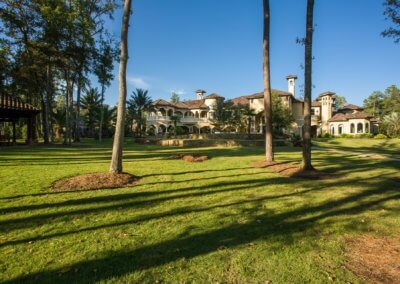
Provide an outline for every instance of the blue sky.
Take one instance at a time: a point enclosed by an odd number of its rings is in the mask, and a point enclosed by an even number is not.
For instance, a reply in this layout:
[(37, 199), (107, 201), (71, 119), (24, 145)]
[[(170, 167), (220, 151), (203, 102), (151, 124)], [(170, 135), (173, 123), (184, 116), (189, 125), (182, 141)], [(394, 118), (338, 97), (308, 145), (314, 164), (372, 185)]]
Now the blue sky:
[[(262, 75), (262, 0), (133, 0), (133, 8), (129, 36), (129, 51), (130, 55), (127, 72), (128, 86), (128, 97), (136, 87), (149, 89), (151, 97), (169, 99), (172, 91), (180, 93), (181, 100), (195, 98), (194, 91), (200, 88), (210, 93), (218, 93), (228, 98), (255, 93), (263, 90)], [(315, 27), (314, 44), (313, 97), (324, 91), (333, 91), (347, 98), (348, 102), (358, 104), (375, 90), (383, 90), (390, 85), (395, 84), (400, 85), (400, 45), (396, 45), (391, 39), (383, 38), (380, 34), (389, 24), (383, 16), (383, 0), (315, 0)], [(296, 38), (303, 37), (305, 28), (306, 0), (271, 0), (271, 67), (273, 88), (287, 90), (286, 74), (297, 74), (299, 78), (297, 82), (298, 95), (304, 80), (302, 66), (304, 59), (304, 47), (296, 43)], [(118, 63), (115, 65), (115, 79), (106, 94), (106, 103), (116, 104), (118, 96)], [(113, 21), (107, 21), (107, 26), (118, 38), (121, 24), (121, 10), (116, 10)]]

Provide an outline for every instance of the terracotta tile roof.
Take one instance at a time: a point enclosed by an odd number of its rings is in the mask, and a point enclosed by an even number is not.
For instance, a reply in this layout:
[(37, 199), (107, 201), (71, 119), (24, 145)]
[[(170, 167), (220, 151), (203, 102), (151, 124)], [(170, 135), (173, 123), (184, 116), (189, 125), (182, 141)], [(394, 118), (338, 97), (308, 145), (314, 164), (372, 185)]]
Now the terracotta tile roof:
[(349, 119), (364, 119), (373, 118), (373, 115), (368, 114), (364, 112), (355, 112), (357, 113), (347, 114), (347, 115)]
[(313, 101), (312, 102), (312, 107), (320, 107), (321, 105), (321, 103), (319, 101), (315, 100)]
[(188, 106), (183, 102), (179, 102), (172, 104), (177, 108), (184, 109), (188, 109)]
[[(285, 91), (274, 89), (272, 89), (272, 94), (280, 96), (294, 96), (290, 93)], [(247, 96), (245, 96), (249, 99), (259, 99), (264, 97), (264, 93), (262, 92), (251, 95)]]
[(344, 105), (341, 109), (342, 110), (363, 110), (363, 108), (353, 104), (348, 104)]
[(304, 103), (304, 100), (298, 99), (294, 97), (292, 98), (292, 102), (297, 103)]
[(197, 100), (183, 101), (182, 103), (186, 105), (188, 109), (206, 109), (208, 108), (206, 104), (205, 106), (204, 99), (202, 100)]
[(205, 97), (207, 99), (217, 99), (221, 98), (224, 99), (224, 97), (218, 94), (214, 93), (212, 94), (211, 94)]
[(171, 103), (167, 101), (162, 99), (158, 99), (158, 100), (153, 101), (152, 105), (155, 106), (173, 106), (173, 104), (171, 104)]
[(248, 97), (249, 96), (242, 96), (240, 97), (239, 97), (229, 100), (230, 101), (234, 104), (232, 105), (239, 106), (247, 106), (249, 104)]
[(342, 121), (347, 121), (350, 119), (368, 119), (375, 118), (371, 115), (363, 112), (358, 112), (349, 114), (340, 113), (336, 113), (332, 118), (328, 120), (329, 122)]
[(335, 122), (342, 121), (346, 121), (349, 119), (346, 116), (346, 114), (340, 113), (336, 113), (335, 115), (328, 120), (328, 122)]

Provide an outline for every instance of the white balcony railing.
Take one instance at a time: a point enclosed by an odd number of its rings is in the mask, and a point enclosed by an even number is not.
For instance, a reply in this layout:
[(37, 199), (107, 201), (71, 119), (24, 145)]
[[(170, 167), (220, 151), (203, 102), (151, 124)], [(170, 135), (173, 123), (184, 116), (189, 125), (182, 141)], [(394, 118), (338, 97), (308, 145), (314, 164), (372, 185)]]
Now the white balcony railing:
[(207, 118), (203, 118), (189, 117), (182, 117), (180, 121), (183, 123), (190, 123), (203, 122), (207, 122), (208, 120)]
[(170, 121), (170, 117), (168, 116), (148, 116), (147, 119), (149, 121), (162, 121), (166, 122)]
[[(203, 122), (207, 122), (208, 120), (208, 118), (199, 118), (193, 117), (187, 116), (189, 117), (181, 117), (180, 120), (181, 123), (192, 123)], [(170, 122), (171, 120), (169, 116), (156, 116), (152, 115), (154, 116), (149, 116), (147, 117), (147, 121), (153, 121), (166, 122)]]

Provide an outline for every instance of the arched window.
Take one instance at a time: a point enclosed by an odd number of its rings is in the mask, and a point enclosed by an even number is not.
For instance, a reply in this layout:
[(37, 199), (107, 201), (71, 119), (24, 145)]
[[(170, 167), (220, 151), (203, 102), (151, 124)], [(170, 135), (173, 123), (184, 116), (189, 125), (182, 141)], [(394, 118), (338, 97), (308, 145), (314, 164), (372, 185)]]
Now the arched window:
[(343, 126), (341, 123), (338, 127), (338, 133), (339, 135), (343, 134)]
[(355, 125), (352, 123), (351, 122), (350, 129), (350, 133), (355, 133)]
[(369, 123), (365, 123), (365, 132), (368, 133), (370, 132)]
[(334, 135), (335, 134), (335, 130), (334, 125), (331, 125), (331, 135)]
[(358, 123), (357, 126), (357, 133), (363, 133), (363, 124), (362, 123)]

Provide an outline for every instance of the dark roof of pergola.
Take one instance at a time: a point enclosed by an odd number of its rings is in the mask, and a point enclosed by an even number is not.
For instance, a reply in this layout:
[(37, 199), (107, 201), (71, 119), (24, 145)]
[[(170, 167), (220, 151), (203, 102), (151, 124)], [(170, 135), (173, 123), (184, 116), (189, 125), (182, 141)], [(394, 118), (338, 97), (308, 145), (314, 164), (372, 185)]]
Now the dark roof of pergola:
[(21, 118), (29, 118), (34, 116), (41, 111), (29, 104), (23, 102), (20, 98), (6, 94), (0, 94), (0, 121), (6, 121), (15, 120)]

